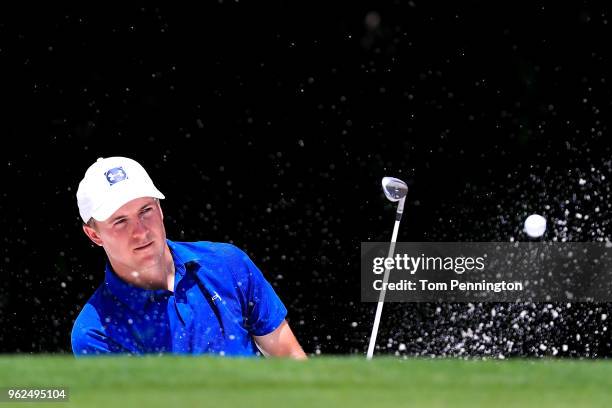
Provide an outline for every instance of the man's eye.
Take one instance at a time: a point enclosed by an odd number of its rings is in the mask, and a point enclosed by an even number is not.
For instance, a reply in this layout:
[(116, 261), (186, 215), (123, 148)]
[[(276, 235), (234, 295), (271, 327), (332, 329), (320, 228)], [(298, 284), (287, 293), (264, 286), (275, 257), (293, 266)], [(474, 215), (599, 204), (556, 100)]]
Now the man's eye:
[(117, 221), (114, 223), (115, 226), (125, 223), (125, 219), (122, 219)]

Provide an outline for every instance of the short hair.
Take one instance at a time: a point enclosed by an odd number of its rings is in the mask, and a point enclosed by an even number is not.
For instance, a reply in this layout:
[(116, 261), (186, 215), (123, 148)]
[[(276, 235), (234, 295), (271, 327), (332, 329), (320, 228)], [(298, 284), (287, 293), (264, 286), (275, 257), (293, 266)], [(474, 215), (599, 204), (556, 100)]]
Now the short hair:
[(83, 225), (86, 226), (88, 226), (95, 229), (96, 228), (95, 224), (95, 220), (92, 216), (86, 223), (84, 221)]

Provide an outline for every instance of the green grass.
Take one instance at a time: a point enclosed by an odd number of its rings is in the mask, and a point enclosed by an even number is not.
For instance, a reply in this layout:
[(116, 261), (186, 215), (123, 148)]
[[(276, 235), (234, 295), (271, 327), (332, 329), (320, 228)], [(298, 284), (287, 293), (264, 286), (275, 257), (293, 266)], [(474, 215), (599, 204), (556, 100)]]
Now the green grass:
[[(158, 407), (171, 408), (194, 407), (326, 407), (348, 406), (353, 407), (539, 407), (612, 407), (612, 361), (542, 360), (469, 361), (452, 359), (404, 359), (379, 358), (372, 361), (354, 357), (319, 357), (303, 362), (275, 359), (228, 359), (208, 357), (107, 357), (76, 360), (68, 356), (0, 356), (0, 387), (44, 386), (68, 387), (71, 401), (43, 406), (120, 408), (127, 407)], [(41, 407), (40, 403), (14, 403), (0, 402), (0, 407)]]

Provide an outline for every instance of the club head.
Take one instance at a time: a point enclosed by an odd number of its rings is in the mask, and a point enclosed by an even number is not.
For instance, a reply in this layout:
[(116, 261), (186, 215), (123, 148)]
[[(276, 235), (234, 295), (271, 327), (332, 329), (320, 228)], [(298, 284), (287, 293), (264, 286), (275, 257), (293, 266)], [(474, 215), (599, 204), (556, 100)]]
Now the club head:
[(399, 179), (391, 177), (384, 177), (382, 180), (382, 184), (383, 190), (385, 195), (390, 201), (395, 202), (399, 201), (406, 196), (408, 191), (408, 187), (406, 183)]

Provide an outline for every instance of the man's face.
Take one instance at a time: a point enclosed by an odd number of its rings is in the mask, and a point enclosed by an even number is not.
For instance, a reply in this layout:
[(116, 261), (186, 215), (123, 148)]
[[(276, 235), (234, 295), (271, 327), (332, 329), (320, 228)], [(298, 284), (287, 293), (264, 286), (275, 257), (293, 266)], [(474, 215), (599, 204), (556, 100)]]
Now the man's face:
[(149, 197), (133, 199), (121, 207), (105, 221), (95, 221), (94, 226), (84, 226), (84, 231), (94, 243), (103, 246), (112, 265), (117, 273), (136, 273), (158, 266), (162, 266), (164, 252), (166, 247), (166, 235), (163, 220), (163, 214), (158, 201)]

